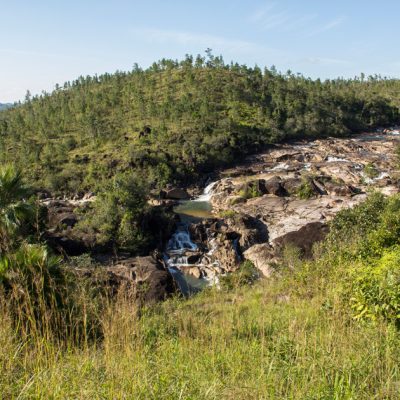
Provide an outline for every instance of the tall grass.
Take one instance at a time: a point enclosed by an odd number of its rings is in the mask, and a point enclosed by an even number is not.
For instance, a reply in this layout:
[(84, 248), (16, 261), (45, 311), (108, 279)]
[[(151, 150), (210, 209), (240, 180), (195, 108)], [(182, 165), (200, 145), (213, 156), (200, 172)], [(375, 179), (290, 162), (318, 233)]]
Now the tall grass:
[(365, 325), (354, 321), (336, 305), (334, 298), (329, 305), (318, 287), (310, 287), (306, 290), (290, 290), (291, 285), (299, 278), (293, 276), (275, 281), (261, 282), (252, 287), (237, 288), (229, 291), (208, 290), (189, 300), (173, 299), (154, 308), (142, 311), (140, 316), (129, 301), (122, 298), (118, 303), (108, 306), (102, 316), (104, 340), (87, 342), (78, 347), (72, 341), (61, 349), (56, 342), (46, 339), (42, 341), (27, 337), (22, 340), (17, 336), (3, 307), (1, 312), (0, 341), (0, 392), (4, 398), (75, 399), (287, 399), (398, 399), (400, 387), (400, 342), (398, 332), (389, 324), (381, 322)]
[[(254, 283), (253, 272), (248, 264), (242, 272), (225, 280), (221, 290), (209, 289), (187, 300), (177, 297), (150, 308), (139, 308), (127, 292), (110, 301), (101, 279), (77, 282), (64, 280), (62, 308), (56, 301), (37, 302), (34, 297), (42, 286), (40, 281), (30, 292), (23, 288), (30, 296), (23, 296), (23, 308), (10, 307), (10, 301), (0, 294), (0, 398), (11, 399), (287, 399), (400, 399), (400, 333), (395, 318), (388, 318), (375, 307), (384, 304), (373, 297), (367, 305), (375, 310), (374, 318), (355, 320), (349, 297), (355, 282), (349, 271), (365, 271), (363, 263), (373, 269), (376, 250), (397, 249), (400, 238), (399, 198), (388, 201), (376, 196), (354, 210), (342, 212), (333, 222), (327, 240), (315, 248), (315, 260), (301, 260), (299, 250), (286, 248), (274, 278)], [(44, 325), (50, 329), (19, 329), (18, 316), (33, 318), (35, 327)], [(53, 325), (52, 313), (64, 323)], [(64, 333), (56, 332), (59, 325), (65, 328)], [(37, 282), (35, 274), (27, 282)], [(387, 266), (396, 271), (395, 262)], [(397, 290), (394, 284), (389, 289)]]

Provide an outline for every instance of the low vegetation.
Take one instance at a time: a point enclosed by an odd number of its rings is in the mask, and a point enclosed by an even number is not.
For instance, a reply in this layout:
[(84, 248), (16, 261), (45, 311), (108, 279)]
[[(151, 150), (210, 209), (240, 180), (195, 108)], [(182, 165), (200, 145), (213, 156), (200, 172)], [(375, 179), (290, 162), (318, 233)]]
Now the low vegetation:
[[(110, 398), (165, 399), (188, 398), (198, 399), (299, 398), (335, 398), (396, 399), (399, 391), (400, 307), (399, 261), (400, 257), (400, 195), (387, 198), (373, 193), (366, 202), (351, 210), (342, 211), (332, 222), (328, 238), (314, 249), (314, 260), (302, 260), (296, 250), (287, 247), (272, 279), (257, 281), (257, 270), (247, 261), (239, 272), (221, 280), (221, 289), (211, 288), (187, 300), (177, 297), (156, 306), (140, 308), (127, 297), (120, 296), (111, 301), (105, 289), (84, 280), (71, 280), (68, 270), (89, 261), (81, 257), (66, 262), (50, 254), (43, 243), (31, 243), (18, 234), (18, 223), (10, 229), (14, 239), (0, 263), (0, 367), (0, 392), (4, 398)], [(28, 205), (23, 197), (15, 196), (11, 204)]]
[(367, 178), (372, 179), (376, 178), (379, 174), (378, 170), (376, 168), (372, 163), (368, 163), (364, 168), (364, 172)]
[(315, 196), (315, 190), (313, 186), (313, 184), (310, 178), (303, 178), (301, 184), (298, 188), (296, 192), (296, 195), (301, 199), (309, 199), (314, 196)]

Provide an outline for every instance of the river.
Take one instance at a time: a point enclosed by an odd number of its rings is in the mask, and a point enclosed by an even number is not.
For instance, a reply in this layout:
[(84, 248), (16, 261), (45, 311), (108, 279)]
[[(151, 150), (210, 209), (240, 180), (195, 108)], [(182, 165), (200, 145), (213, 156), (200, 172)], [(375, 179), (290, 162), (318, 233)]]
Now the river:
[(210, 198), (216, 182), (211, 182), (204, 190), (203, 194), (194, 199), (180, 202), (180, 204), (174, 208), (174, 212), (178, 214), (180, 218), (180, 222), (167, 244), (164, 253), (164, 258), (168, 268), (178, 285), (182, 293), (187, 296), (197, 292), (205, 287), (216, 283), (217, 278), (210, 279), (200, 276), (195, 276), (184, 271), (194, 267), (202, 266), (201, 262), (207, 259), (207, 254), (213, 251), (209, 249), (200, 248), (200, 245), (194, 242), (191, 238), (189, 231), (190, 224), (200, 222), (204, 219), (213, 218), (212, 209)]

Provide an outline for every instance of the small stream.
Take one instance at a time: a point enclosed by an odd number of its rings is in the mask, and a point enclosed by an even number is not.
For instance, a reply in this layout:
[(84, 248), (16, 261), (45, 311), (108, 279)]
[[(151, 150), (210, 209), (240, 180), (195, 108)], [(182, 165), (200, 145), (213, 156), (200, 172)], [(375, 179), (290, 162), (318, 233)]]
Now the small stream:
[(192, 200), (184, 201), (174, 208), (174, 212), (181, 218), (176, 230), (168, 241), (164, 254), (164, 259), (170, 272), (177, 283), (182, 293), (187, 296), (197, 292), (203, 288), (212, 284), (216, 283), (216, 278), (212, 279), (208, 279), (203, 277), (196, 277), (191, 274), (181, 272), (188, 268), (201, 267), (200, 261), (200, 252), (204, 258), (204, 249), (200, 249), (199, 245), (192, 241), (189, 231), (189, 224), (199, 222), (205, 219), (213, 217), (210, 201), (212, 190), (216, 183), (212, 181), (204, 190), (203, 194)]

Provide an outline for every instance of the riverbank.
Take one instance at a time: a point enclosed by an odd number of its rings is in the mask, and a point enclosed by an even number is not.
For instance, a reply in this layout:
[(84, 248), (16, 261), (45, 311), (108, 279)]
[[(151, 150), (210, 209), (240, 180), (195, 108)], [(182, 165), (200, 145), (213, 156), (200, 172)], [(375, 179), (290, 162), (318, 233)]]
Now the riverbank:
[[(267, 152), (252, 156), (235, 168), (221, 171), (220, 179), (207, 186), (203, 195), (192, 200), (184, 200), (174, 209), (182, 221), (170, 245), (175, 257), (172, 263), (173, 272), (180, 275), (180, 281), (187, 279), (193, 283), (198, 282), (198, 287), (217, 282), (219, 277), (236, 271), (244, 260), (250, 260), (266, 278), (271, 276), (286, 247), (296, 247), (306, 259), (312, 257), (314, 245), (324, 239), (329, 230), (328, 223), (341, 210), (351, 208), (364, 201), (370, 193), (377, 191), (389, 196), (400, 191), (396, 149), (400, 141), (395, 129), (386, 133), (378, 132), (356, 135), (350, 138), (329, 138), (325, 140), (294, 142), (275, 146)], [(191, 290), (189, 285), (184, 292)]]
[[(94, 253), (94, 264), (104, 269), (108, 275), (104, 280), (137, 287), (143, 278), (152, 291), (161, 291), (163, 295), (154, 295), (155, 299), (167, 297), (180, 289), (184, 294), (193, 293), (210, 284), (218, 284), (220, 277), (238, 270), (243, 261), (250, 260), (264, 277), (272, 276), (286, 246), (298, 248), (305, 257), (311, 257), (313, 246), (324, 238), (328, 230), (328, 222), (341, 210), (353, 207), (366, 199), (369, 193), (376, 190), (388, 195), (399, 192), (399, 175), (396, 154), (400, 136), (381, 132), (374, 132), (346, 138), (330, 138), (322, 140), (292, 142), (274, 146), (269, 151), (249, 157), (236, 167), (220, 171), (214, 182), (208, 181), (205, 188), (167, 188), (163, 193), (163, 197), (149, 200), (157, 214), (162, 216), (168, 213), (166, 219), (155, 217), (151, 225), (159, 237), (157, 255), (153, 257), (132, 257), (128, 254), (110, 254)], [(76, 232), (75, 226), (78, 221), (79, 209), (92, 203), (95, 198), (89, 196), (80, 200), (42, 200), (48, 208), (53, 228), (48, 231), (49, 241), (64, 254), (80, 256), (91, 249), (91, 237), (81, 237)], [(177, 284), (176, 290), (169, 282), (173, 275)], [(170, 277), (165, 282), (165, 274)]]

